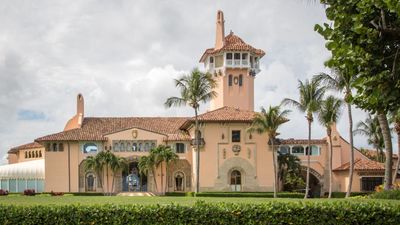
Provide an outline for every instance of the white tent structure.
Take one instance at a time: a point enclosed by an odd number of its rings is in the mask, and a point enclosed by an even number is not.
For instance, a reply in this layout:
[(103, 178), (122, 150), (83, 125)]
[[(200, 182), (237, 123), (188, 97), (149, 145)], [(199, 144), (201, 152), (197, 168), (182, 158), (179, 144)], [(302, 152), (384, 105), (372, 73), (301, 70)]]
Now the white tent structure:
[(26, 189), (35, 189), (36, 192), (43, 192), (44, 188), (45, 168), (44, 159), (38, 159), (40, 160), (35, 160), (24, 162), (6, 165), (0, 166), (0, 189), (7, 190), (10, 192), (22, 192)]

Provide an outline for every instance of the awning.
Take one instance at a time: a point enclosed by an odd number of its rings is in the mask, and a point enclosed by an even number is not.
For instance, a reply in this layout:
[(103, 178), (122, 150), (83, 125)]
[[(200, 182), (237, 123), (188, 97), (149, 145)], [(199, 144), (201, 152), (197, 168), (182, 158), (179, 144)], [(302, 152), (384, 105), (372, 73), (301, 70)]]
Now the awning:
[(38, 159), (40, 160), (35, 160), (24, 162), (6, 165), (0, 166), (0, 179), (45, 179), (45, 168), (44, 159)]

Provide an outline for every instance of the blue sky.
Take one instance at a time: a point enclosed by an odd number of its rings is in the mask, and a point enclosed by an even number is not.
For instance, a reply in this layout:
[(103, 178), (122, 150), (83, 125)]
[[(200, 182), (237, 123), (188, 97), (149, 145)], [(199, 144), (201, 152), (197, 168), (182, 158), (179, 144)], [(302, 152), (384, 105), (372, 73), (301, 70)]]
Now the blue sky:
[[(74, 115), (76, 108), (76, 94), (83, 93), (85, 100), (85, 112), (87, 116), (186, 116), (194, 114), (189, 108), (166, 109), (163, 104), (167, 96), (178, 95), (172, 80), (196, 67), (202, 68), (198, 61), (205, 49), (213, 46), (215, 35), (215, 19), (217, 10), (224, 10), (226, 32), (232, 31), (248, 43), (267, 52), (261, 63), (262, 72), (258, 74), (255, 83), (255, 99), (256, 111), (262, 106), (279, 104), (283, 98), (298, 98), (297, 80), (308, 78), (319, 72), (330, 72), (322, 64), (330, 56), (324, 45), (324, 39), (312, 30), (315, 24), (326, 22), (323, 6), (308, 1), (288, 0), (254, 0), (246, 3), (238, 0), (214, 1), (143, 0), (131, 1), (127, 0), (107, 1), (85, 0), (81, 1), (53, 0), (30, 1), (14, 0), (3, 0), (0, 9), (0, 157), (4, 157), (10, 147), (33, 141), (37, 137), (61, 131), (68, 119)], [(284, 125), (281, 131), (283, 138), (307, 138), (306, 121), (301, 113), (293, 111), (290, 122)], [(347, 117), (343, 115), (338, 126), (340, 132), (347, 138)], [(313, 138), (325, 137), (325, 131), (317, 124), (313, 124)], [(354, 123), (365, 118), (365, 113), (354, 109)], [(355, 137), (356, 146), (368, 146), (364, 137)], [(204, 105), (200, 108), (204, 113), (208, 106)]]

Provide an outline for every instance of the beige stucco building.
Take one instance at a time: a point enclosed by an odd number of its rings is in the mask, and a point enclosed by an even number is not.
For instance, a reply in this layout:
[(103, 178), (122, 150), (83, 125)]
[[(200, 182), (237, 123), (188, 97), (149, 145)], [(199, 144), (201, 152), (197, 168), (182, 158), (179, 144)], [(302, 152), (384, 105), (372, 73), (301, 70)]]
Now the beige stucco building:
[[(113, 174), (116, 192), (138, 191), (165, 192), (161, 184), (167, 185), (167, 192), (182, 191), (194, 191), (196, 150), (191, 143), (194, 138), (194, 117), (86, 117), (84, 109), (84, 98), (80, 93), (77, 97), (77, 113), (67, 122), (63, 131), (38, 138), (32, 143), (9, 150), (9, 164), (42, 159), (44, 166), (44, 192), (102, 192), (107, 186), (111, 186), (112, 178), (107, 179), (110, 185), (100, 185), (94, 171), (84, 171), (84, 162), (87, 157), (102, 151), (110, 151), (127, 159), (130, 163), (128, 172)], [(211, 101), (211, 108), (206, 113), (199, 115), (200, 129), (204, 142), (200, 150), (200, 191), (273, 191), (273, 181), (272, 151), (266, 134), (247, 133), (247, 129), (254, 118), (254, 81), (259, 71), (259, 61), (265, 54), (263, 50), (252, 47), (232, 32), (225, 36), (223, 12), (217, 13), (215, 46), (205, 51), (200, 60), (205, 66), (206, 71), (211, 73), (218, 85), (216, 89), (218, 96)], [(311, 162), (312, 186), (313, 193), (317, 195), (327, 191), (328, 171), (328, 146), (333, 144), (334, 191), (345, 191), (348, 181), (348, 166), (350, 150), (349, 144), (341, 137), (337, 129), (333, 126), (333, 143), (328, 143), (326, 138), (312, 140)], [(168, 170), (160, 166), (154, 175), (149, 173), (147, 177), (139, 175), (137, 164), (140, 157), (147, 155), (150, 149), (160, 144), (170, 145), (179, 156), (179, 160), (171, 165)], [(356, 173), (354, 177), (353, 191), (369, 190), (375, 185), (382, 181), (384, 168), (382, 164), (372, 161), (356, 150)], [(279, 141), (279, 152), (297, 155), (305, 166), (306, 158), (307, 140), (288, 139)], [(10, 182), (18, 182), (18, 178), (9, 178), (2, 177), (1, 188), (10, 189)], [(154, 185), (154, 176), (157, 181), (158, 189)], [(107, 182), (106, 176), (102, 181)]]

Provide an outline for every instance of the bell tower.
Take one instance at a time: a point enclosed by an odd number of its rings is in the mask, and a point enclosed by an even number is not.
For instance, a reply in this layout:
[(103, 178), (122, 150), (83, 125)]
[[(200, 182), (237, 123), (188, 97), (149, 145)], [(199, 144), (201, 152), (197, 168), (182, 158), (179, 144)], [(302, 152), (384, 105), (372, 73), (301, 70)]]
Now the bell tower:
[(201, 63), (204, 63), (206, 71), (210, 73), (216, 81), (218, 86), (215, 91), (217, 92), (217, 97), (211, 100), (210, 110), (214, 110), (226, 106), (237, 108), (243, 110), (254, 111), (254, 81), (256, 74), (260, 73), (259, 64), (259, 60), (266, 54), (262, 49), (257, 49), (246, 43), (239, 37), (235, 35), (232, 31), (225, 37), (224, 16), (223, 12), (219, 10), (217, 13), (216, 26), (216, 38), (214, 47), (206, 50), (200, 60)]

